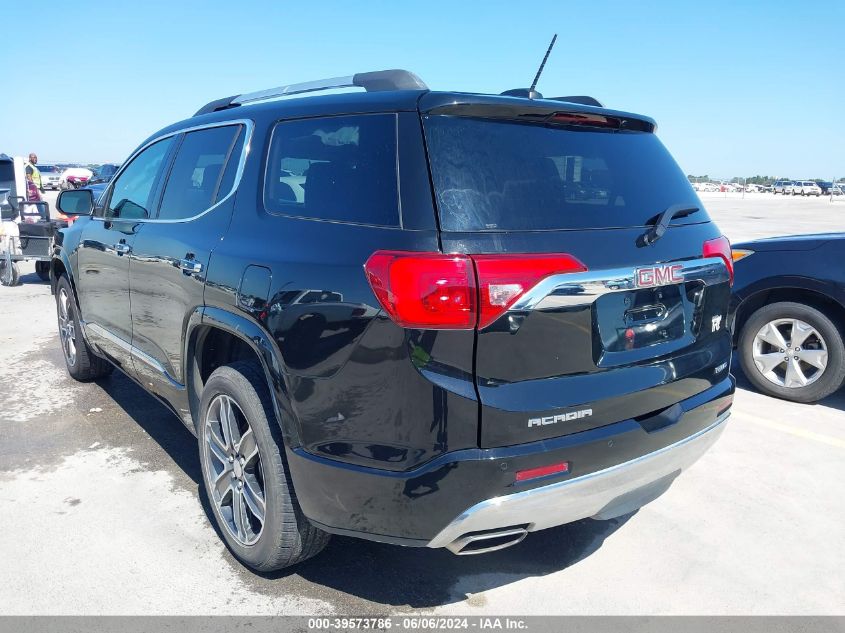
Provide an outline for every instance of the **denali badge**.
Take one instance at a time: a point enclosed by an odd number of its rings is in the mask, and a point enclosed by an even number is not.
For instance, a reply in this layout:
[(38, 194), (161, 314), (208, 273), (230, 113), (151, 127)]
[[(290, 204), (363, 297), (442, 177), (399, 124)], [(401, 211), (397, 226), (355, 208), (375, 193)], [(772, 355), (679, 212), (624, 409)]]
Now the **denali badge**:
[(713, 332), (715, 332), (719, 330), (721, 326), (722, 316), (723, 315), (719, 315), (712, 317), (711, 321), (712, 331)]
[(671, 284), (680, 283), (684, 281), (681, 265), (668, 265), (640, 268), (636, 270), (636, 285), (639, 287), (653, 287)]
[(537, 418), (532, 418), (528, 420), (528, 428), (532, 427), (552, 424), (560, 422), (577, 420), (587, 417), (592, 416), (592, 409), (585, 409), (583, 410), (575, 411), (557, 415)]

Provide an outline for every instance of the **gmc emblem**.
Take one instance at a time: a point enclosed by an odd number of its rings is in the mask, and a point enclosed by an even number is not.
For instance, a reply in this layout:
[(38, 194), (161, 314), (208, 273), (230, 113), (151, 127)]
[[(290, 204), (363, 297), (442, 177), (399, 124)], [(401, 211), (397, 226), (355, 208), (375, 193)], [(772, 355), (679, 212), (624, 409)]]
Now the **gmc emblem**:
[(636, 270), (636, 285), (639, 287), (653, 287), (679, 283), (683, 283), (684, 279), (682, 272), (683, 267), (677, 264), (675, 265), (669, 265), (640, 268)]

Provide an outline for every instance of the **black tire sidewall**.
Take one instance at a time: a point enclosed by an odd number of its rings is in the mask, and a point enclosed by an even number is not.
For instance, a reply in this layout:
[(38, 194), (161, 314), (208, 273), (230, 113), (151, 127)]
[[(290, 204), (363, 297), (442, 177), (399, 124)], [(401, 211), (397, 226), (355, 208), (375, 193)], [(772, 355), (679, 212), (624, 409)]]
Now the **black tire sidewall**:
[[(238, 559), (249, 566), (260, 570), (274, 558), (278, 545), (283, 539), (283, 510), (286, 505), (285, 498), (289, 493), (286, 488), (286, 480), (273, 475), (281, 473), (285, 477), (284, 463), (280, 451), (281, 441), (275, 437), (270, 427), (270, 421), (261, 398), (248, 378), (235, 367), (227, 366), (216, 369), (204, 387), (201, 401), (199, 422), (197, 430), (204, 490), (220, 532), (230, 549)], [(206, 430), (205, 419), (210, 403), (219, 394), (226, 394), (235, 400), (248, 420), (255, 436), (264, 473), (265, 519), (263, 531), (257, 542), (251, 545), (243, 545), (230, 534), (212, 496), (205, 446)]]
[[(815, 402), (826, 397), (841, 387), (845, 378), (845, 348), (841, 332), (835, 323), (824, 313), (809, 305), (791, 302), (779, 302), (762, 307), (752, 314), (745, 323), (739, 336), (739, 351), (745, 375), (756, 388), (769, 395), (787, 400), (804, 403)], [(753, 341), (757, 333), (765, 324), (775, 320), (788, 318), (798, 319), (807, 323), (819, 331), (827, 346), (828, 362), (823, 375), (815, 382), (805, 387), (795, 388), (781, 387), (770, 382), (759, 372), (753, 360)]]

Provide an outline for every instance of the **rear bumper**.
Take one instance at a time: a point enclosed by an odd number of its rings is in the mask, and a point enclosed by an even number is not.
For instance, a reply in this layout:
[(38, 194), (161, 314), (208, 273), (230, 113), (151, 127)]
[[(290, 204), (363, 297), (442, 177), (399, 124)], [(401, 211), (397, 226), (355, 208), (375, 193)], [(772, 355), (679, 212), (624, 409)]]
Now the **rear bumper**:
[[(646, 420), (630, 419), (581, 432), (521, 445), (449, 452), (417, 468), (401, 472), (363, 467), (317, 456), (300, 449), (286, 449), (288, 465), (303, 513), (316, 525), (329, 532), (405, 545), (459, 548), (455, 543), (469, 532), (515, 527), (528, 532), (588, 517), (607, 518), (633, 510), (662, 493), (682, 470), (694, 462), (719, 436), (732, 401), (735, 381), (730, 377)], [(569, 473), (516, 483), (515, 472), (565, 461), (570, 463)]]
[[(597, 472), (534, 489), (486, 500), (469, 508), (434, 537), (427, 545), (434, 548), (446, 547), (457, 553), (470, 542), (482, 542), (486, 538), (499, 538), (501, 530), (522, 528), (527, 533), (572, 522), (586, 518), (609, 519), (634, 511), (661, 495), (681, 472), (698, 460), (715, 442), (721, 434), (730, 411), (721, 414), (712, 424), (691, 436), (649, 454)], [(468, 536), (479, 532), (490, 532), (485, 535)]]

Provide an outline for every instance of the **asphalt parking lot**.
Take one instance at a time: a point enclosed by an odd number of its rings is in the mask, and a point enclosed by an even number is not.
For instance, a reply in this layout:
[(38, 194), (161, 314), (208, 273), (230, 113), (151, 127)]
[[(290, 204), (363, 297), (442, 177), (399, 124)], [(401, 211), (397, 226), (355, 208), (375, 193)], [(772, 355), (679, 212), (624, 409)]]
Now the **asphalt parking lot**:
[[(633, 515), (603, 522), (589, 520), (533, 534), (518, 546), (486, 556), (457, 557), (445, 551), (417, 550), (336, 537), (321, 556), (289, 571), (261, 577), (238, 565), (217, 537), (202, 495), (196, 441), (169, 412), (119, 373), (97, 384), (75, 384), (66, 374), (57, 337), (52, 296), (28, 263), (20, 286), (0, 289), (0, 498), (5, 511), (0, 514), (0, 614), (376, 614), (422, 612), (481, 614), (845, 614), (845, 496), (845, 389), (816, 406), (785, 403), (752, 392), (736, 367), (739, 383), (733, 417), (720, 441), (662, 497)], [(732, 241), (784, 234), (844, 230), (845, 203), (757, 194), (701, 194), (709, 211)]]

